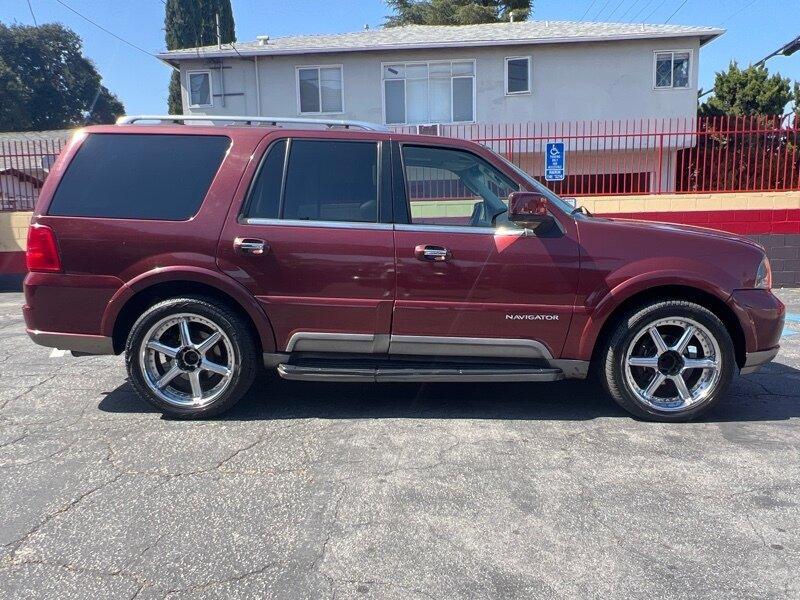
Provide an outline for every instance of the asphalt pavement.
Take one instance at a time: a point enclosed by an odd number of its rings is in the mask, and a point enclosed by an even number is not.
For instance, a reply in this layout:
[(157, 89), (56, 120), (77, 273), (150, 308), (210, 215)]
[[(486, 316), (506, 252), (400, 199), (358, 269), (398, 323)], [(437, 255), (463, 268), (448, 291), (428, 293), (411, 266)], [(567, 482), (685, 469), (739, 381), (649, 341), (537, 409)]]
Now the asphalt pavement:
[(208, 423), (165, 420), (134, 395), (120, 357), (76, 357), (34, 345), (23, 332), (21, 293), (0, 293), (0, 598), (257, 598), (298, 599), (713, 598), (799, 598), (800, 590), (800, 291), (781, 291), (790, 312), (779, 358), (760, 373), (736, 379), (728, 398), (703, 420), (688, 424), (655, 424), (632, 420), (589, 383), (372, 385), (286, 382), (266, 374), (232, 413)]

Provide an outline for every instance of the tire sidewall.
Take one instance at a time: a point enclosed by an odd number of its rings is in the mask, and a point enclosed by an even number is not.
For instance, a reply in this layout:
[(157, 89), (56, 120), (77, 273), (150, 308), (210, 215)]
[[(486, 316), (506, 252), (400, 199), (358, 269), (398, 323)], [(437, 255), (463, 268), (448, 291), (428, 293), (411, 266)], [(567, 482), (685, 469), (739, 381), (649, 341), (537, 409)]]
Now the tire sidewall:
[[(252, 338), (235, 314), (204, 299), (198, 298), (178, 298), (157, 303), (149, 309), (136, 321), (129, 334), (126, 346), (126, 364), (129, 376), (138, 394), (162, 412), (172, 417), (188, 419), (210, 417), (226, 410), (238, 401), (251, 385), (254, 375), (253, 361), (254, 357)], [(170, 404), (153, 394), (146, 382), (140, 358), (141, 345), (146, 343), (146, 335), (155, 324), (166, 317), (180, 313), (194, 314), (212, 321), (222, 329), (230, 340), (235, 360), (231, 384), (211, 403), (202, 407), (183, 407)]]
[[(622, 321), (611, 341), (607, 363), (611, 368), (610, 374), (614, 381), (614, 386), (621, 398), (612, 393), (616, 400), (627, 410), (640, 417), (665, 421), (686, 421), (695, 418), (715, 404), (723, 397), (736, 369), (734, 345), (728, 332), (719, 318), (703, 307), (690, 302), (680, 301), (665, 301), (635, 311)], [(640, 401), (631, 390), (627, 381), (625, 361), (628, 349), (641, 330), (649, 324), (667, 318), (682, 318), (694, 320), (703, 326), (715, 338), (720, 349), (720, 378), (712, 392), (702, 401), (688, 410), (678, 412), (660, 411)]]

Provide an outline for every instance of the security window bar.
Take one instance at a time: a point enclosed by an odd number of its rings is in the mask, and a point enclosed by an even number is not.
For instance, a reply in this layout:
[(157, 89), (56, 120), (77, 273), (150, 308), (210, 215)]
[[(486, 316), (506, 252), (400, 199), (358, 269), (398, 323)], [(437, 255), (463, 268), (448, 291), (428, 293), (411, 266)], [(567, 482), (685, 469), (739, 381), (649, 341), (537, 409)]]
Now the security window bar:
[(673, 89), (675, 88), (684, 89), (689, 87), (691, 53), (687, 51), (671, 51), (669, 52), (657, 52), (655, 55), (655, 87), (658, 89)]
[(475, 121), (475, 61), (431, 61), (422, 62), (387, 64), (383, 66), (382, 75), (384, 90), (384, 120), (387, 125), (447, 123), (470, 123)]
[(339, 65), (332, 67), (303, 67), (297, 69), (297, 79), (299, 102), (299, 114), (334, 114), (343, 112), (343, 86), (342, 69)]
[(211, 88), (211, 75), (209, 71), (203, 71), (199, 72), (189, 72), (188, 76), (190, 107), (207, 107), (213, 105), (213, 98)]

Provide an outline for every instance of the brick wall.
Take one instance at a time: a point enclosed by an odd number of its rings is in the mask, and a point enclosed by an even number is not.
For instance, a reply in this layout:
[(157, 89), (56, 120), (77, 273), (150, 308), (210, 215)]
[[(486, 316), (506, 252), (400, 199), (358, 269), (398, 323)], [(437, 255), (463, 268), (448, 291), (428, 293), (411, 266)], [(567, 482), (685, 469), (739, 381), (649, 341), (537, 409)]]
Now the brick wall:
[[(772, 263), (774, 286), (779, 287), (800, 287), (800, 190), (795, 192), (765, 193), (631, 196), (581, 198), (579, 202), (595, 213), (611, 216), (657, 220), (721, 229), (745, 235), (765, 247)], [(0, 274), (24, 271), (24, 252), (28, 224), (32, 213), (28, 212), (0, 213)], [(472, 201), (463, 206), (471, 212)]]
[(773, 272), (773, 286), (778, 287), (800, 287), (800, 234), (769, 234), (765, 235), (754, 235), (748, 236), (765, 248), (769, 257)]
[(20, 252), (24, 252), (26, 243), (28, 226), (33, 212), (0, 212), (0, 253)]

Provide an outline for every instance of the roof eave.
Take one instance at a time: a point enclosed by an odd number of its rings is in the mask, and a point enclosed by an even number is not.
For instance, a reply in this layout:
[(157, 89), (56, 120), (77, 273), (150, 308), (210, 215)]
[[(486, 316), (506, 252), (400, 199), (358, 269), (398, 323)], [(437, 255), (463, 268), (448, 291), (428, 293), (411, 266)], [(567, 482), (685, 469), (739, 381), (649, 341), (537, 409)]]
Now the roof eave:
[(396, 44), (379, 44), (371, 46), (314, 48), (271, 49), (267, 46), (262, 48), (240, 47), (236, 49), (211, 50), (199, 49), (195, 52), (165, 52), (155, 55), (160, 59), (171, 64), (184, 60), (214, 58), (268, 56), (278, 56), (316, 54), (328, 54), (350, 52), (367, 52), (469, 47), (486, 47), (600, 42), (626, 41), (673, 38), (699, 38), (701, 47), (725, 33), (725, 29), (713, 29), (700, 32), (671, 32), (657, 33), (647, 32), (606, 36), (565, 37), (561, 38), (540, 38), (505, 40), (479, 40), (468, 42), (416, 43)]

